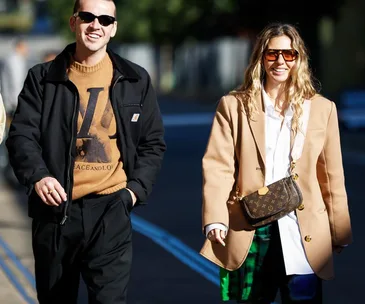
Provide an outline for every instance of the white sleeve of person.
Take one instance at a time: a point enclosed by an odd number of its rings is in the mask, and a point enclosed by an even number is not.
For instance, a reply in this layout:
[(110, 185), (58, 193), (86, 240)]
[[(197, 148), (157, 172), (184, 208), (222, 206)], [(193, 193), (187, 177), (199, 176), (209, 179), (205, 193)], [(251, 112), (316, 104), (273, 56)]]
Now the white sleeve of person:
[(5, 128), (6, 122), (6, 114), (2, 98), (1, 94), (0, 93), (0, 144), (3, 141)]
[(205, 227), (205, 236), (208, 237), (209, 232), (214, 229), (219, 229), (225, 232), (226, 235), (228, 230), (228, 229), (224, 224), (220, 223), (212, 223), (214, 224), (210, 224)]

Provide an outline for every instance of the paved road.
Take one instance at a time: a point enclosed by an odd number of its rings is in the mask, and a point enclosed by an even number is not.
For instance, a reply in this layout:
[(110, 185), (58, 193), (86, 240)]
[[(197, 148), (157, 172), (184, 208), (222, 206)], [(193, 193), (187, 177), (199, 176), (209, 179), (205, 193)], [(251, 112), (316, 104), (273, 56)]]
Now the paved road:
[[(168, 147), (162, 171), (149, 202), (148, 206), (135, 209), (134, 215), (156, 225), (160, 228), (179, 239), (193, 251), (198, 252), (204, 239), (201, 233), (201, 161), (209, 133), (209, 125), (202, 123), (210, 118), (203, 113), (214, 111), (214, 105), (208, 106), (185, 104), (163, 100), (161, 108), (164, 115), (193, 112), (199, 112), (200, 116), (190, 116), (190, 125), (166, 126), (166, 139)], [(193, 258), (185, 255), (178, 257), (168, 249), (162, 247), (170, 241), (156, 243), (156, 229), (148, 226), (142, 233), (134, 231), (134, 255), (133, 268), (129, 294), (129, 304), (184, 304), (188, 303), (197, 304), (220, 304), (218, 287), (202, 275), (203, 271), (197, 272), (192, 265)], [(347, 303), (352, 304), (363, 303), (362, 296), (362, 289), (364, 285), (364, 271), (363, 254), (365, 247), (365, 237), (362, 218), (365, 213), (363, 177), (365, 172), (365, 136), (360, 133), (355, 134), (344, 133), (342, 137), (346, 180), (352, 216), (355, 242), (335, 259), (336, 264), (337, 278), (329, 283), (325, 282), (325, 304), (340, 304)], [(80, 304), (87, 304), (85, 290), (81, 287), (80, 296)], [(17, 192), (18, 203), (24, 207), (25, 196)], [(171, 123), (178, 122), (181, 117), (175, 116), (169, 116)]]

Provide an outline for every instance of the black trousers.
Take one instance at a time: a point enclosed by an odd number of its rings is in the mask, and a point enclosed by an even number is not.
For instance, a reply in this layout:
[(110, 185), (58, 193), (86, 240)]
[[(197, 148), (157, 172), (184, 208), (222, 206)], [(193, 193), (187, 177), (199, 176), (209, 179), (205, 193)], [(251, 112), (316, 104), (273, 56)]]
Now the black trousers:
[(132, 233), (130, 217), (130, 195), (125, 188), (113, 194), (104, 196), (90, 195), (78, 200), (73, 201), (69, 218), (64, 226), (54, 223), (33, 220), (32, 228), (33, 238), (32, 242), (35, 261), (35, 271), (37, 295), (40, 304), (76, 304), (81, 273), (87, 287), (90, 304), (126, 304), (127, 285), (129, 280), (132, 258)]
[(253, 292), (256, 296), (254, 301), (249, 302), (253, 304), (270, 304), (274, 301), (279, 290), (282, 304), (322, 304), (322, 280), (314, 274), (298, 275), (286, 275), (279, 231), (277, 221), (272, 226), (271, 236), (268, 251), (264, 259), (261, 273), (258, 275), (259, 277), (253, 279), (259, 284), (253, 284)]

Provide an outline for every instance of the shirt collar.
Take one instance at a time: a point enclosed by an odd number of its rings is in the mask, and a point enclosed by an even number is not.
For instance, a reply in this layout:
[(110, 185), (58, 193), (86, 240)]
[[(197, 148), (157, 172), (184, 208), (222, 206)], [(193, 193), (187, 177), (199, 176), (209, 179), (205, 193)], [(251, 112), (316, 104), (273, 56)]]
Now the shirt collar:
[(268, 111), (274, 110), (274, 106), (271, 101), (270, 98), (264, 89), (262, 85), (262, 96), (264, 104), (265, 110), (265, 112)]
[[(275, 109), (273, 103), (272, 103), (270, 98), (264, 89), (264, 87), (262, 84), (262, 96), (264, 104), (265, 110), (265, 112), (269, 114), (270, 115), (275, 115), (275, 117), (278, 116), (276, 112), (275, 114)], [(292, 118), (294, 113), (293, 107), (290, 103), (290, 105), (286, 110), (284, 114), (285, 115), (285, 119), (290, 119)]]

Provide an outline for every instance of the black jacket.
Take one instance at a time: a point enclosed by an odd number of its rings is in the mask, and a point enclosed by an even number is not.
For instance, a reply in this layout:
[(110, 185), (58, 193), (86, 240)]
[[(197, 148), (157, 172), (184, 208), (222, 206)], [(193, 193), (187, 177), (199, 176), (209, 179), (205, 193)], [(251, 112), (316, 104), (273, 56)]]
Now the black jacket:
[[(71, 44), (51, 62), (39, 64), (30, 69), (19, 97), (16, 111), (11, 124), (6, 144), (9, 154), (10, 163), (19, 182), (27, 187), (29, 196), (28, 207), (30, 217), (46, 220), (63, 222), (68, 217), (70, 201), (63, 203), (58, 207), (51, 207), (42, 202), (34, 189), (34, 184), (46, 176), (52, 176), (57, 179), (64, 188), (70, 200), (72, 195), (74, 161), (76, 154), (77, 117), (79, 109), (79, 96), (75, 85), (68, 79), (67, 70), (70, 63), (70, 59), (75, 50), (75, 44)], [(114, 65), (114, 74), (112, 83), (110, 87), (110, 97), (115, 115), (117, 126), (117, 140), (124, 164), (124, 169), (128, 178), (127, 185), (137, 196), (137, 204), (143, 204), (150, 193), (160, 170), (163, 157), (166, 148), (162, 118), (150, 77), (143, 68), (120, 57), (109, 49), (108, 53)], [(137, 122), (130, 121), (135, 113), (140, 114)]]

